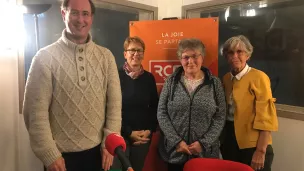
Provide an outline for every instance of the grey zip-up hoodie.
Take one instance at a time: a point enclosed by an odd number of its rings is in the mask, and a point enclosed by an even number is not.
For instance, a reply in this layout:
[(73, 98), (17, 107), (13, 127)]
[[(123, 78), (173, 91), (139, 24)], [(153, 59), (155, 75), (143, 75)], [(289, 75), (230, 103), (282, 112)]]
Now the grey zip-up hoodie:
[[(225, 123), (226, 113), (226, 106), (223, 88), (220, 79), (212, 75), (208, 69), (202, 67), (202, 70), (205, 74), (205, 79), (203, 84), (199, 85), (192, 95), (189, 94), (181, 78), (184, 71), (182, 67), (178, 67), (172, 75), (168, 77), (163, 87), (160, 97), (157, 114), (159, 125), (161, 129), (161, 134), (159, 144), (159, 151), (160, 155), (164, 161), (174, 164), (180, 164), (184, 163), (191, 158), (199, 157), (212, 158), (219, 158), (219, 137)], [(189, 145), (196, 141), (198, 141), (202, 147), (203, 151), (197, 156), (189, 156), (188, 154), (176, 152), (176, 147), (181, 141), (185, 141)]]

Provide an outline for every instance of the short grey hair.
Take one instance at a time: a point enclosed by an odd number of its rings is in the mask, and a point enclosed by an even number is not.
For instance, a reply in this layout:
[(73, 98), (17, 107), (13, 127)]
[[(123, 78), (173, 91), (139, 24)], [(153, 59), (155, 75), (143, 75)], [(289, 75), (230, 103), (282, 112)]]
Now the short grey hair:
[(205, 56), (205, 46), (202, 41), (196, 38), (186, 38), (188, 39), (184, 39), (180, 40), (179, 45), (178, 43), (177, 55), (179, 59), (181, 58), (182, 54), (184, 51), (189, 49), (190, 50), (199, 50), (202, 56)]
[(234, 50), (239, 47), (243, 49), (240, 50), (244, 50), (248, 56), (250, 58), (253, 52), (253, 47), (248, 38), (243, 35), (240, 35), (229, 38), (225, 43), (224, 43), (222, 52), (224, 57), (227, 57), (227, 54), (229, 50)]

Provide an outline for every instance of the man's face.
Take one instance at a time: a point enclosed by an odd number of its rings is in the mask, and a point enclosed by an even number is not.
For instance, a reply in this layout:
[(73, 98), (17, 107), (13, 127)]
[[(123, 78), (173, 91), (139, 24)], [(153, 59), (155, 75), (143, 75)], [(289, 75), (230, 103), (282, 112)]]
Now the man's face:
[(65, 23), (67, 32), (72, 39), (77, 40), (86, 40), (92, 24), (93, 19), (93, 15), (92, 13), (90, 4), (88, 0), (70, 0), (68, 4), (68, 6), (66, 10), (63, 9), (61, 12), (62, 14), (63, 20)]

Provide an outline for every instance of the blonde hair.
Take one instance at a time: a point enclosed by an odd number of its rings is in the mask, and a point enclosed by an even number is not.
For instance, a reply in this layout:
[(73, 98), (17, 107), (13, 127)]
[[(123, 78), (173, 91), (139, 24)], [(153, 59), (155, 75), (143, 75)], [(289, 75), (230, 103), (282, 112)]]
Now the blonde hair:
[(250, 58), (253, 52), (253, 47), (248, 38), (242, 35), (238, 35), (230, 38), (224, 43), (222, 52), (224, 57), (226, 57), (229, 50), (234, 50), (238, 48), (242, 48), (242, 50), (244, 50), (248, 56)]
[(145, 45), (144, 41), (140, 38), (136, 36), (133, 37), (127, 37), (125, 41), (124, 40), (124, 44), (123, 47), (124, 45), (124, 50), (128, 50), (127, 49), (131, 43), (139, 43), (142, 47), (145, 52)]

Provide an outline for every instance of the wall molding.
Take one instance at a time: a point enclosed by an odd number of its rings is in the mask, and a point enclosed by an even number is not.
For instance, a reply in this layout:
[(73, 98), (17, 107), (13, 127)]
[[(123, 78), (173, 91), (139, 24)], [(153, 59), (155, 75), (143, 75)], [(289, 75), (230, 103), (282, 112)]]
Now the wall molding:
[[(188, 12), (193, 11), (203, 10), (207, 10), (219, 8), (228, 6), (232, 5), (249, 3), (252, 2), (257, 2), (261, 0), (209, 0), (211, 1), (207, 1), (194, 4), (186, 5), (182, 6), (182, 18), (188, 18)], [(275, 3), (291, 1), (292, 0), (267, 0), (267, 3)]]
[(280, 117), (285, 118), (297, 120), (304, 121), (304, 107), (293, 106), (281, 104), (276, 104), (277, 111), (277, 115)]

